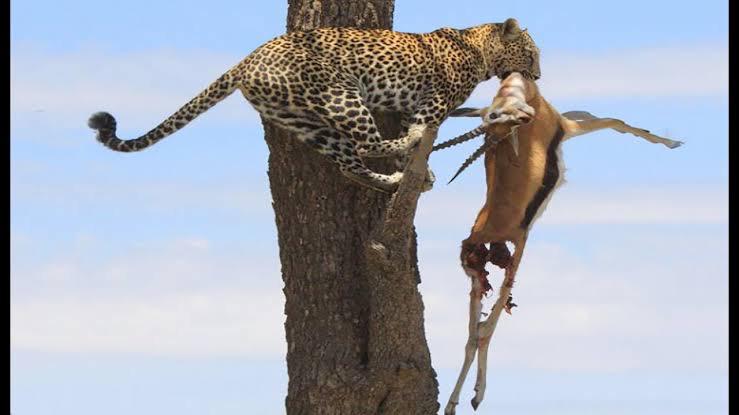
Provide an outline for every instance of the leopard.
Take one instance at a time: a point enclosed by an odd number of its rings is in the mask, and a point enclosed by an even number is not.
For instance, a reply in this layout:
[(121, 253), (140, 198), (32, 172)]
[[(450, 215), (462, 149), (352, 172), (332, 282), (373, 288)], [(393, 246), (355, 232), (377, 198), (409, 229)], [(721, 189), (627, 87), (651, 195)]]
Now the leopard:
[[(383, 192), (392, 193), (401, 181), (404, 173), (381, 174), (368, 168), (363, 159), (374, 157), (407, 157), (427, 128), (438, 128), (450, 112), (467, 100), (477, 85), (495, 76), (503, 80), (511, 72), (518, 72), (532, 79), (540, 78), (539, 50), (527, 29), (521, 29), (516, 18), (508, 18), (502, 23), (488, 23), (464, 29), (442, 28), (426, 33), (408, 33), (384, 29), (360, 29), (348, 27), (326, 27), (286, 33), (261, 45), (158, 125), (138, 138), (122, 139), (117, 136), (117, 121), (109, 112), (96, 112), (88, 119), (88, 126), (96, 132), (96, 139), (108, 148), (120, 152), (133, 152), (145, 149), (176, 132), (238, 89), (263, 119), (292, 133), (294, 137), (333, 161), (344, 176), (360, 184)], [(400, 113), (404, 121), (399, 139), (383, 140), (372, 114), (383, 111)]]

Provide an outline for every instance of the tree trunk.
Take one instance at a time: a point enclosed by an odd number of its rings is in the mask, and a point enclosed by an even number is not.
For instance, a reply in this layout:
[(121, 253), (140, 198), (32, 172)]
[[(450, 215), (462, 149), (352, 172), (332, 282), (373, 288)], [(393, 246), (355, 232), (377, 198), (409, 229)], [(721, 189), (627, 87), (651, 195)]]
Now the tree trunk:
[[(427, 134), (409, 166), (401, 188), (392, 196), (359, 186), (345, 178), (331, 162), (281, 129), (263, 121), (266, 141), (269, 147), (269, 177), (277, 227), (286, 305), (287, 360), (289, 380), (286, 408), (288, 414), (435, 414), (438, 410), (438, 387), (424, 332), (422, 300), (417, 288), (419, 281), (413, 220), (418, 195), (425, 173), (425, 163), (433, 137)], [(306, 30), (322, 26), (351, 26), (363, 28), (391, 28), (394, 0), (289, 0), (287, 31)], [(399, 115), (375, 115), (383, 137), (396, 138), (399, 131)], [(371, 168), (386, 171), (390, 163), (386, 162), (370, 163)]]

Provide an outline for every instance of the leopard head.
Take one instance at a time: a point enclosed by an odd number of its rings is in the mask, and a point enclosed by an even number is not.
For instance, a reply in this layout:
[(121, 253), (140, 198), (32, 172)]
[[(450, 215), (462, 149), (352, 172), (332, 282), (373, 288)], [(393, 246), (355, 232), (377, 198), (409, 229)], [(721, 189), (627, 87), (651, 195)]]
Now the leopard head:
[(539, 58), (540, 54), (539, 49), (526, 29), (521, 30), (516, 19), (510, 18), (503, 23), (497, 24), (497, 29), (493, 34), (490, 67), (488, 77), (496, 76), (500, 79), (504, 79), (512, 72), (519, 72), (527, 78), (535, 80), (541, 77)]

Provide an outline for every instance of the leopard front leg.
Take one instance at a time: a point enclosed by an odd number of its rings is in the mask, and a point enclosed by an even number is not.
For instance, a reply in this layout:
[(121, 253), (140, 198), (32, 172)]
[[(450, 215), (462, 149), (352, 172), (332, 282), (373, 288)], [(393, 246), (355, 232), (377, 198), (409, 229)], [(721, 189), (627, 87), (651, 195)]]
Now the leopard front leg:
[(449, 104), (442, 94), (433, 93), (428, 95), (419, 102), (414, 112), (410, 114), (406, 121), (407, 125), (407, 131), (405, 135), (395, 140), (362, 142), (358, 149), (360, 156), (365, 157), (385, 157), (393, 155), (397, 156), (409, 153), (418, 143), (427, 128), (437, 129), (441, 123), (448, 115), (451, 110)]
[[(379, 157), (396, 156), (396, 169), (403, 171), (410, 158), (410, 152), (420, 140), (423, 134), (424, 125), (415, 124), (410, 126), (406, 135), (400, 139), (394, 140), (389, 140), (372, 143), (363, 143), (358, 146), (358, 154), (362, 157)], [(429, 165), (428, 167), (422, 190), (424, 192), (431, 190), (435, 181), (435, 176)]]
[[(437, 129), (443, 120), (447, 117), (451, 107), (442, 95), (432, 94), (420, 102), (417, 110), (409, 116), (404, 118), (402, 127), (407, 133), (395, 140), (375, 142), (366, 142), (359, 145), (358, 152), (361, 157), (379, 157), (396, 156), (398, 169), (403, 169), (407, 163), (410, 152), (418, 143), (426, 128), (432, 128)], [(435, 176), (432, 170), (428, 167), (423, 190), (424, 192), (431, 189), (435, 181)]]
[[(406, 167), (410, 159), (410, 154), (406, 152), (407, 153), (402, 153), (396, 156), (394, 160), (394, 164), (397, 171), (403, 171)], [(429, 165), (428, 167), (423, 186), (421, 191), (424, 192), (431, 190), (435, 182), (435, 176)], [(400, 133), (400, 137), (405, 137), (408, 133), (410, 118), (411, 117), (406, 115), (401, 117), (400, 126), (401, 126)]]
[(427, 125), (421, 124), (411, 124), (408, 129), (408, 133), (403, 137), (393, 140), (388, 140), (377, 142), (366, 142), (359, 145), (358, 151), (361, 156), (366, 158), (396, 156), (402, 157), (408, 154), (413, 147), (418, 143)]

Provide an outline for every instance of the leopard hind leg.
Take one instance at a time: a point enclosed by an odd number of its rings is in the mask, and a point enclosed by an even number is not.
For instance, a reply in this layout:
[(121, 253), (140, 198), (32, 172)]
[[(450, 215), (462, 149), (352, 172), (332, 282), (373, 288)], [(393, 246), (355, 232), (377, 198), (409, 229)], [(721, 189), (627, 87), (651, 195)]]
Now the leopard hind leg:
[[(315, 85), (306, 89), (309, 93), (305, 100), (309, 107), (302, 110), (311, 120), (320, 121), (328, 128), (318, 131), (312, 128), (302, 134), (303, 140), (315, 146), (321, 153), (326, 155), (339, 164), (342, 172), (348, 177), (363, 184), (386, 191), (394, 191), (402, 177), (402, 172), (397, 172), (390, 175), (376, 173), (366, 167), (358, 151), (361, 145), (366, 144), (374, 145), (383, 141), (373, 116), (363, 99), (361, 90), (355, 83), (348, 81), (340, 81), (327, 84)], [(387, 155), (397, 155), (397, 152), (388, 152)], [(296, 123), (282, 120), (290, 125)]]
[(383, 140), (373, 116), (365, 100), (363, 90), (356, 83), (348, 82), (339, 82), (330, 86), (324, 93), (311, 97), (312, 109), (326, 124), (349, 137), (356, 146), (361, 157), (377, 157), (402, 156), (406, 154), (420, 138), (420, 131), (410, 139), (405, 139), (409, 125), (406, 118), (401, 122), (402, 134), (403, 139)]
[(394, 192), (402, 178), (402, 173), (398, 172), (388, 175), (375, 172), (369, 169), (357, 152), (355, 143), (342, 132), (334, 128), (326, 126), (325, 122), (315, 117), (304, 114), (298, 118), (291, 114), (281, 114), (278, 110), (273, 117), (267, 117), (279, 126), (295, 134), (297, 139), (307, 144), (337, 164), (339, 169), (347, 178), (367, 187), (384, 192)]
[(307, 130), (298, 134), (298, 138), (315, 149), (320, 153), (326, 156), (338, 165), (340, 171), (348, 178), (362, 185), (384, 192), (392, 192), (396, 190), (402, 177), (402, 172), (398, 172), (388, 175), (375, 172), (369, 169), (357, 152), (352, 142), (340, 132), (329, 128), (320, 128)]

